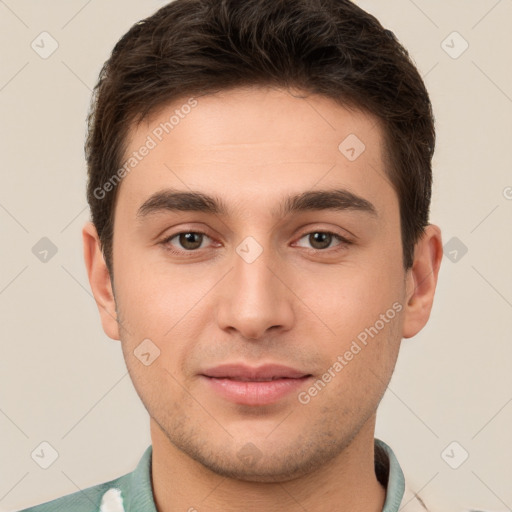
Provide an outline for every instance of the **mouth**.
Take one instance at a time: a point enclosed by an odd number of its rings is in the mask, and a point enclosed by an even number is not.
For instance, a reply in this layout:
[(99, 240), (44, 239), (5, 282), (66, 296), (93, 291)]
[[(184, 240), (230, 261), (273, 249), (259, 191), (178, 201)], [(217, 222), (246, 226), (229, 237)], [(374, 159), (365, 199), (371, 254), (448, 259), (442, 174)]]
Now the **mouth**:
[[(243, 382), (270, 382), (275, 380), (286, 379), (290, 379), (290, 377), (275, 376), (271, 378), (250, 378), (239, 376), (235, 377), (209, 377), (212, 378), (218, 378), (222, 379), (233, 380)], [(304, 377), (299, 377), (302, 378)]]
[(282, 399), (294, 391), (296, 391), (312, 378), (312, 374), (296, 369), (280, 365), (266, 365), (258, 367), (251, 367), (239, 364), (228, 364), (206, 370), (200, 375), (211, 391), (225, 399), (238, 404), (257, 406), (275, 403)]

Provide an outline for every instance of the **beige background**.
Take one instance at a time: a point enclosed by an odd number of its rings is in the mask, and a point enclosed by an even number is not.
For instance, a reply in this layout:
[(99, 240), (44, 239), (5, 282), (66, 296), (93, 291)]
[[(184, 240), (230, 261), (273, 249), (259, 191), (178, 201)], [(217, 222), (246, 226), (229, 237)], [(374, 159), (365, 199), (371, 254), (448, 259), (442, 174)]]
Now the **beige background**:
[[(124, 0), (54, 1), (0, 0), (0, 90), (1, 142), (0, 233), (1, 239), (0, 292), (1, 329), (0, 384), (0, 511), (12, 511), (102, 482), (132, 470), (150, 441), (147, 414), (136, 395), (125, 369), (119, 344), (104, 336), (83, 265), (80, 231), (88, 216), (85, 198), (84, 129), (91, 91), (101, 66), (119, 37), (136, 21), (150, 14), (165, 2)], [(357, 3), (377, 16), (409, 49), (430, 91), (436, 116), (438, 141), (434, 163), (435, 181), (431, 220), (442, 227), (444, 244), (454, 237), (469, 250), (454, 263), (445, 255), (431, 321), (416, 338), (404, 341), (398, 365), (380, 409), (376, 435), (391, 445), (416, 491), (421, 489), (427, 503), (443, 512), (470, 508), (503, 511), (512, 509), (512, 371), (512, 274), (511, 270), (512, 170), (512, 69), (510, 64), (512, 5), (511, 0), (403, 0), (379, 1), (361, 0)], [(30, 456), (43, 440), (53, 445), (59, 456), (45, 471)], [(56, 52), (43, 60), (30, 45), (45, 30), (59, 43)], [(43, 264), (31, 250), (43, 236), (57, 246), (57, 253)], [(459, 462), (464, 449), (470, 456), (457, 470), (446, 464)], [(445, 460), (441, 454), (452, 441), (459, 443)], [(462, 50), (466, 40), (470, 47), (456, 59), (451, 57)]]

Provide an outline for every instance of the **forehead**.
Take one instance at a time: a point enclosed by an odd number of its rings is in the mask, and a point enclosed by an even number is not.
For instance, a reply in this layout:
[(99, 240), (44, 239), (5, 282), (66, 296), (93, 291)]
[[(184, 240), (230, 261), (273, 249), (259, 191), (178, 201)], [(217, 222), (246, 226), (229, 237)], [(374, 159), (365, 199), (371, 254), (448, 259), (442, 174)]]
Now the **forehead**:
[(227, 204), (237, 205), (239, 210), (254, 205), (254, 198), (259, 197), (266, 207), (283, 195), (321, 188), (343, 188), (371, 197), (383, 207), (395, 198), (384, 164), (382, 129), (377, 119), (369, 114), (343, 107), (326, 97), (315, 95), (301, 97), (284, 90), (261, 87), (246, 87), (193, 98), (185, 97), (163, 107), (130, 131), (124, 161), (133, 160), (134, 165), (122, 180), (119, 200), (136, 208), (157, 190), (166, 188), (209, 191), (217, 197), (225, 197)]

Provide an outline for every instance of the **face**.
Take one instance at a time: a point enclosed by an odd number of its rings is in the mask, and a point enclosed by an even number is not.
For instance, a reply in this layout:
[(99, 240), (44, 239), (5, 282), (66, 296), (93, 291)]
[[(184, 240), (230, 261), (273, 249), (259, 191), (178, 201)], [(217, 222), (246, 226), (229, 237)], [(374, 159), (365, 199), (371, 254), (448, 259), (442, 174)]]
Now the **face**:
[(101, 315), (108, 336), (121, 339), (125, 360), (136, 389), (150, 415), (153, 429), (191, 458), (222, 475), (255, 481), (277, 481), (306, 474), (340, 454), (359, 434), (373, 426), (375, 412), (393, 370), (404, 330), (409, 274), (403, 270), (398, 198), (385, 173), (382, 132), (374, 117), (340, 107), (325, 97), (298, 98), (286, 91), (263, 88), (242, 88), (174, 103), (131, 131), (126, 157), (144, 154), (122, 180), (115, 211), (113, 250), (115, 313)]

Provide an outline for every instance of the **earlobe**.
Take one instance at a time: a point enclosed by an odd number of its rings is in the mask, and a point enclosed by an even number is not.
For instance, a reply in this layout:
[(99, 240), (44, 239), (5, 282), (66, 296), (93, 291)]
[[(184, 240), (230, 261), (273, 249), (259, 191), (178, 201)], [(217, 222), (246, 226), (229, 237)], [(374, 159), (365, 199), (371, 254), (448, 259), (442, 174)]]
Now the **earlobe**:
[(404, 317), (402, 337), (409, 338), (417, 334), (425, 325), (429, 318), (433, 303), (443, 252), (441, 232), (438, 226), (429, 224), (420, 240), (415, 245), (414, 261), (412, 268), (408, 270), (406, 281), (406, 301), (404, 309)]
[(103, 329), (106, 335), (115, 340), (119, 340), (119, 325), (117, 319), (116, 306), (109, 272), (104, 259), (99, 238), (95, 226), (91, 222), (87, 222), (83, 227), (82, 232), (84, 259), (91, 289), (99, 311)]

